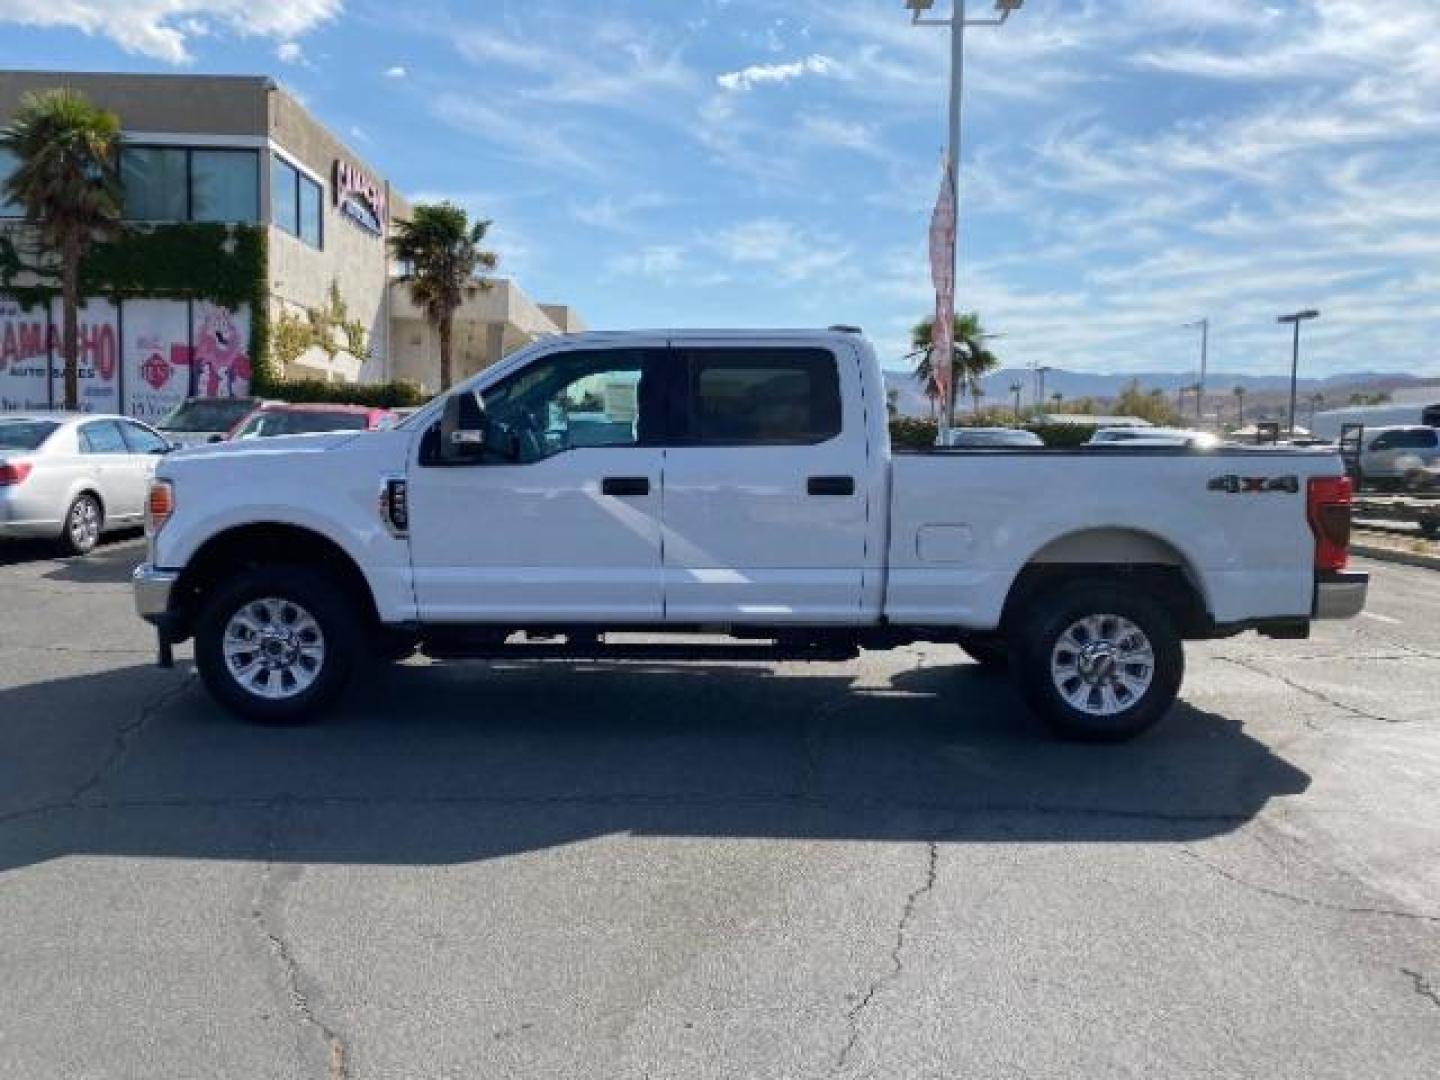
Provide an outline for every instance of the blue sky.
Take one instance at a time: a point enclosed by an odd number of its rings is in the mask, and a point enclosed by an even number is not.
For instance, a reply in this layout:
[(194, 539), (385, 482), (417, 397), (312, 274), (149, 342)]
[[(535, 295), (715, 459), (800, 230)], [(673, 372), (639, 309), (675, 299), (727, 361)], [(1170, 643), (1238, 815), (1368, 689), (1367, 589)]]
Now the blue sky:
[[(931, 307), (925, 242), (944, 136), (945, 34), (909, 27), (901, 0), (475, 0), (465, 3), (317, 0), (0, 0), (0, 66), (271, 73), (412, 198), (450, 198), (493, 220), (503, 269), (536, 298), (574, 303), (594, 327), (863, 324), (890, 365), (903, 353), (907, 327)], [(1199, 344), (1184, 322), (1212, 318), (1212, 367), (1258, 374), (1288, 370), (1288, 337), (1274, 316), (1300, 306), (1322, 308), (1325, 318), (1307, 327), (1306, 370), (1314, 374), (1370, 369), (1440, 375), (1440, 4), (1433, 0), (1297, 0), (1031, 0), (1003, 31), (975, 31), (968, 54), (959, 303), (980, 310), (1005, 361), (1107, 371), (1193, 368)]]

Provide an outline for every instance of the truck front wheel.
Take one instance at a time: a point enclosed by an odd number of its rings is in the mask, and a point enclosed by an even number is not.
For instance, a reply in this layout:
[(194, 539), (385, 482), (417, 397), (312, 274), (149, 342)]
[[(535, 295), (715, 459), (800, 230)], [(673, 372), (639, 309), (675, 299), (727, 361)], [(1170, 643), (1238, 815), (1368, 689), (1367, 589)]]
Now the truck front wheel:
[(272, 725), (304, 723), (334, 701), (347, 686), (361, 642), (358, 632), (361, 623), (354, 606), (340, 585), (321, 569), (305, 566), (262, 566), (245, 571), (216, 588), (204, 604), (195, 630), (196, 663), (206, 687), (225, 707), (249, 720)]
[(1084, 741), (1111, 742), (1133, 738), (1159, 722), (1173, 705), (1183, 680), (1184, 656), (1181, 641), (1168, 610), (1138, 590), (1110, 581), (1072, 581), (1037, 595), (1028, 604), (1015, 629), (1012, 652), (1021, 689), (1034, 711), (1062, 736)]

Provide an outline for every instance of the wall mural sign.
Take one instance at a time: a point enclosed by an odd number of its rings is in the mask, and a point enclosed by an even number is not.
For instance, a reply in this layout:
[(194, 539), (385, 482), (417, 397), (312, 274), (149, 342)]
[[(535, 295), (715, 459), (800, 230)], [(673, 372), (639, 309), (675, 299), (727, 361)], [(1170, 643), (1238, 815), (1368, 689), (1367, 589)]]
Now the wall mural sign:
[(231, 309), (205, 301), (197, 301), (193, 303), (192, 318), (194, 384), (193, 391), (197, 396), (214, 397), (240, 397), (249, 396), (252, 366), (248, 353), (250, 334), (250, 315), (248, 305), (242, 305), (237, 309)]
[[(82, 302), (78, 312), (78, 406), (83, 412), (116, 412), (120, 411), (119, 376), (120, 352), (118, 308), (110, 301), (93, 298)], [(57, 298), (52, 302), (51, 319), (52, 334), (51, 365), (52, 399), (58, 409), (64, 403), (64, 362), (62, 356), (63, 311), (61, 301)]]
[(388, 214), (388, 201), (383, 187), (361, 169), (343, 160), (335, 160), (333, 189), (335, 205), (340, 212), (358, 225), (377, 236), (383, 234)]
[(0, 298), (0, 410), (9, 411), (44, 409), (49, 406), (48, 374), (50, 329), (47, 310), (43, 305), (27, 310), (13, 299)]
[(189, 393), (191, 376), (190, 321), (189, 305), (185, 301), (163, 300), (126, 300), (123, 305), (123, 363), (126, 413), (143, 420), (156, 422), (185, 400)]

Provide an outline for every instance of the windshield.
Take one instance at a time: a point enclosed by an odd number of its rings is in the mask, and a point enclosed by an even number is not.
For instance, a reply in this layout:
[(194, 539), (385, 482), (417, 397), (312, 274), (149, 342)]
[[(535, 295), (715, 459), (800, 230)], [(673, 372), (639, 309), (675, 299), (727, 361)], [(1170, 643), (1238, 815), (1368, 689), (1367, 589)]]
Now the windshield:
[(316, 411), (308, 412), (285, 410), (257, 412), (237, 433), (233, 438), (242, 439), (341, 431), (365, 430), (367, 426), (365, 414)]
[(9, 450), (32, 451), (38, 449), (41, 445), (59, 426), (57, 422), (34, 420), (0, 420), (0, 450)]
[(157, 426), (162, 431), (184, 433), (227, 432), (255, 408), (257, 402), (254, 398), (209, 399), (196, 398), (185, 401), (169, 413)]

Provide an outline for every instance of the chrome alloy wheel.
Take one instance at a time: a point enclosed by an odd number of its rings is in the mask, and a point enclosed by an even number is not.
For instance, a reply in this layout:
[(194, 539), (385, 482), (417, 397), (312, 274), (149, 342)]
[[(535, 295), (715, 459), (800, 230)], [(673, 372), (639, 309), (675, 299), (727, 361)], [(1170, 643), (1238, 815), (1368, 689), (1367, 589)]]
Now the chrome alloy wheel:
[(1132, 708), (1145, 696), (1154, 679), (1155, 657), (1150, 641), (1137, 625), (1124, 617), (1108, 614), (1096, 614), (1079, 619), (1060, 636), (1052, 650), (1050, 667), (1053, 683), (1060, 694), (1073, 708), (1094, 716), (1113, 716)]
[(101, 527), (101, 516), (99, 507), (93, 498), (81, 497), (75, 501), (71, 509), (67, 526), (72, 546), (78, 551), (88, 551), (98, 543)]
[(309, 612), (293, 601), (274, 598), (263, 598), (248, 601), (230, 617), (225, 629), (222, 645), (225, 662), (230, 674), (241, 687), (255, 696), (271, 700), (285, 700), (301, 694), (314, 684), (325, 663), (325, 641), (318, 622)]

